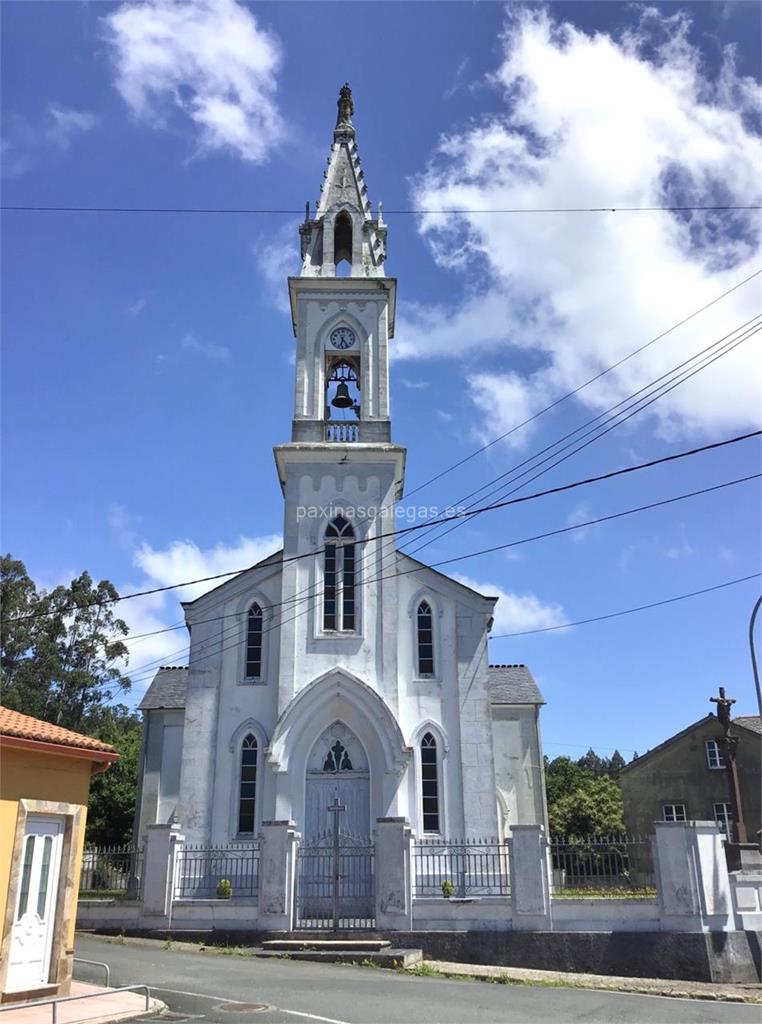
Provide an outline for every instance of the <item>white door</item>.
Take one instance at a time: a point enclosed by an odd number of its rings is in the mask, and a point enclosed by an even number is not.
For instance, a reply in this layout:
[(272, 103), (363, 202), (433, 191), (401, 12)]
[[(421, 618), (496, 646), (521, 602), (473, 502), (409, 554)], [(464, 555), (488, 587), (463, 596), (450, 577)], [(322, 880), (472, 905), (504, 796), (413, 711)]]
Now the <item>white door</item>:
[(28, 815), (21, 858), (19, 887), (12, 931), (6, 987), (8, 991), (22, 991), (48, 984), (61, 863), (64, 827), (62, 819)]

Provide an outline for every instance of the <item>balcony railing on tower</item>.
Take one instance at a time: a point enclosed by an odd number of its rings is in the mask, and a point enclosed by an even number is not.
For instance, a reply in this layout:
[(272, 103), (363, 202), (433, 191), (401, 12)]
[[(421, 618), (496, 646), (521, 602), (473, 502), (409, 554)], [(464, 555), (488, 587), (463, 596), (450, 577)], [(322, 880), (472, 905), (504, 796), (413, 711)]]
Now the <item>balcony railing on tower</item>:
[(360, 424), (356, 422), (338, 421), (325, 421), (325, 440), (330, 442), (349, 443), (358, 442), (360, 439)]

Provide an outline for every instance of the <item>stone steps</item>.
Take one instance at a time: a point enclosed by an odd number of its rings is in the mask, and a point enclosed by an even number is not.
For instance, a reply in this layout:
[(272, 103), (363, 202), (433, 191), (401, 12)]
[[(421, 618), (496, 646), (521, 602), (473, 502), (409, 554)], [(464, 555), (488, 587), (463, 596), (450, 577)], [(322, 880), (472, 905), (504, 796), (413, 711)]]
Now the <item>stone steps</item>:
[(315, 962), (372, 964), (379, 967), (392, 968), (410, 968), (421, 962), (423, 958), (422, 949), (395, 949), (388, 940), (374, 939), (336, 939), (303, 938), (291, 939), (268, 940), (262, 943), (262, 951), (253, 955), (265, 957), (276, 956)]

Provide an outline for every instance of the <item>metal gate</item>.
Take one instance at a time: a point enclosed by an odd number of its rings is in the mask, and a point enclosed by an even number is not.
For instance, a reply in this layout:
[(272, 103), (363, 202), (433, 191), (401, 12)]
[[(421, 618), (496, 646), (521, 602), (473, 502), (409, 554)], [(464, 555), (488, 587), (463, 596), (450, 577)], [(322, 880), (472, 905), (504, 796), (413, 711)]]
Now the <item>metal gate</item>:
[(296, 929), (340, 931), (354, 929), (373, 929), (375, 924), (374, 846), (370, 838), (354, 836), (335, 830), (310, 840), (299, 847), (297, 856)]

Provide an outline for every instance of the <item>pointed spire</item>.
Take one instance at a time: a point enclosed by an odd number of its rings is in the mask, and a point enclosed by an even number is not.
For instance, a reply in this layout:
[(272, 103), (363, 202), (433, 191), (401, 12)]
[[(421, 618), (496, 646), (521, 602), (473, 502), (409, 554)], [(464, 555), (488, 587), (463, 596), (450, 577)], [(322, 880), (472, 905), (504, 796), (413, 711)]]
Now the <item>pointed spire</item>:
[[(336, 275), (336, 256), (351, 250), (350, 266), (352, 277), (385, 277), (383, 266), (386, 256), (386, 228), (381, 217), (373, 218), (364, 172), (361, 168), (352, 119), (355, 108), (350, 86), (345, 82), (339, 93), (336, 124), (333, 134), (333, 142), (316, 207), (314, 219), (310, 217), (308, 208), (304, 223), (299, 227), (303, 262), (302, 276), (322, 276), (331, 277)], [(337, 249), (336, 234), (337, 229), (341, 236), (341, 246)], [(337, 227), (338, 218), (345, 227)]]

